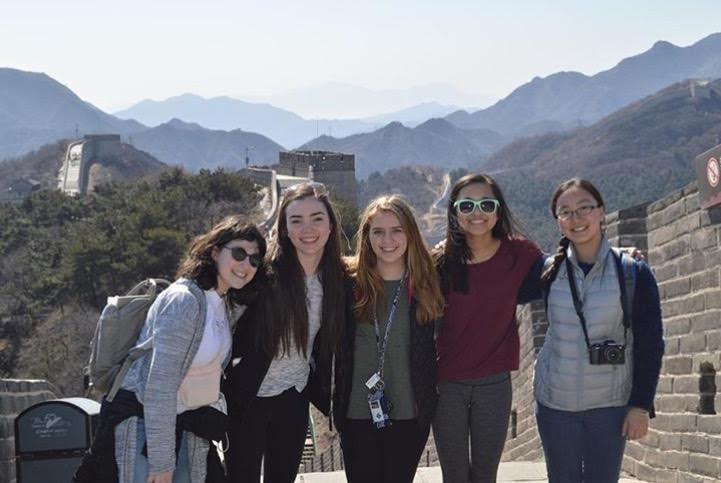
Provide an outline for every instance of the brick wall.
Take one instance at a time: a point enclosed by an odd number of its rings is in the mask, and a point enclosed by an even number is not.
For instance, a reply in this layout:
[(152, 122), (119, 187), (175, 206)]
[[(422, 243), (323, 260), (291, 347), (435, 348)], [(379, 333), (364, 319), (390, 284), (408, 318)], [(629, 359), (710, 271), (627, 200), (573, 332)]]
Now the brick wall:
[(721, 207), (705, 210), (699, 207), (697, 187), (693, 184), (647, 207), (648, 260), (656, 276), (662, 301), (666, 349), (656, 402), (657, 418), (652, 421), (649, 436), (639, 443), (629, 443), (623, 468), (641, 479), (680, 482), (708, 482), (721, 480), (721, 415), (708, 413), (721, 411), (721, 372), (721, 271)]
[(47, 381), (33, 380), (0, 379), (0, 482), (7, 483), (15, 483), (15, 454), (14, 421), (16, 416), (25, 409), (37, 403), (56, 398), (60, 391)]
[[(699, 207), (697, 187), (693, 184), (654, 203), (634, 207), (609, 214), (606, 220), (608, 237), (613, 245), (638, 247), (644, 251), (658, 281), (664, 319), (665, 355), (656, 400), (657, 417), (651, 421), (649, 435), (641, 441), (628, 443), (623, 465), (624, 471), (640, 479), (649, 481), (709, 483), (721, 481), (721, 414), (712, 414), (721, 412), (721, 271), (721, 207), (705, 211)], [(521, 368), (514, 376), (514, 396), (513, 407), (516, 414), (516, 435), (510, 430), (504, 454), (504, 460), (527, 460), (542, 456), (533, 417), (529, 395), (532, 391), (530, 376), (535, 358), (534, 352), (545, 329), (544, 317), (530, 308), (519, 311), (519, 327), (522, 345)]]
[(543, 302), (537, 301), (525, 306), (519, 306), (517, 313), (521, 349), (519, 370), (512, 373), (513, 397), (509, 429), (502, 459), (506, 461), (518, 460), (529, 461), (541, 459), (543, 455), (540, 440), (536, 429), (533, 394), (532, 389), (533, 367), (537, 354), (543, 344), (543, 340), (547, 327)]

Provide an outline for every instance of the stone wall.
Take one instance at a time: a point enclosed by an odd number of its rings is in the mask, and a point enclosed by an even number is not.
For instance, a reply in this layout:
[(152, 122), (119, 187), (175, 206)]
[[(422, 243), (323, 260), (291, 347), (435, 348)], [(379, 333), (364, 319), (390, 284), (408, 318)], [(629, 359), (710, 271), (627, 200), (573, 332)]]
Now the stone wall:
[[(612, 244), (619, 246), (634, 246), (643, 250), (656, 277), (662, 302), (666, 348), (656, 401), (657, 417), (651, 421), (649, 435), (641, 441), (628, 443), (623, 465), (624, 471), (642, 480), (670, 482), (718, 482), (721, 478), (721, 416), (717, 414), (721, 409), (721, 319), (721, 207), (705, 210), (699, 207), (697, 186), (693, 184), (658, 201), (609, 214), (606, 220), (607, 232)], [(513, 416), (504, 455), (504, 460), (524, 460), (540, 458), (542, 454), (532, 411), (532, 389), (530, 376), (536, 350), (547, 325), (542, 315), (531, 307), (519, 311), (519, 327), (522, 345), (521, 368), (514, 376), (515, 435)]]
[(721, 394), (717, 389), (721, 384), (721, 245), (721, 207), (706, 210), (699, 208), (697, 185), (691, 185), (647, 206), (648, 259), (656, 276), (662, 301), (666, 349), (656, 402), (657, 416), (652, 422), (649, 436), (641, 442), (633, 442), (628, 445), (624, 466), (626, 471), (648, 481), (697, 482), (717, 482), (721, 477), (721, 417), (717, 413), (721, 408)]
[(7, 483), (15, 483), (15, 454), (14, 421), (16, 416), (28, 407), (41, 402), (58, 397), (59, 390), (46, 381), (33, 380), (0, 379), (0, 482)]

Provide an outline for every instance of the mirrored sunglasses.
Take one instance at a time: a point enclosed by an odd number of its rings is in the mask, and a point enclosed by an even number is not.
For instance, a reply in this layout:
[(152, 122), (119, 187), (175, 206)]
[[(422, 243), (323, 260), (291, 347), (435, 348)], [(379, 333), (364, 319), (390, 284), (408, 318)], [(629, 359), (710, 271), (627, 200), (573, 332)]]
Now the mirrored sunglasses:
[(480, 200), (464, 199), (457, 200), (453, 205), (457, 212), (465, 214), (471, 214), (477, 207), (482, 213), (489, 214), (494, 214), (500, 205), (500, 202), (496, 199), (488, 198), (484, 198)]
[(260, 266), (262, 262), (262, 258), (260, 254), (248, 254), (244, 248), (236, 246), (234, 247), (223, 246), (222, 249), (226, 249), (230, 250), (232, 258), (236, 261), (242, 262), (248, 258), (250, 265), (256, 268)]

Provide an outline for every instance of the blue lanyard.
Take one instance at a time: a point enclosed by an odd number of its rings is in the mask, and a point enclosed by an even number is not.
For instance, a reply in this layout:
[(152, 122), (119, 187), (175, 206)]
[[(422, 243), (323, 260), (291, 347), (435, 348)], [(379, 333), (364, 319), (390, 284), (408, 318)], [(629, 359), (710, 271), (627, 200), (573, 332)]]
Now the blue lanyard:
[(378, 365), (378, 374), (382, 379), (385, 355), (390, 332), (393, 321), (394, 315), (399, 299), (402, 287), (405, 280), (405, 272), (395, 292), (392, 304), (388, 314), (383, 338), (381, 341), (379, 330), (377, 314), (374, 318), (374, 326), (376, 338), (377, 357)]

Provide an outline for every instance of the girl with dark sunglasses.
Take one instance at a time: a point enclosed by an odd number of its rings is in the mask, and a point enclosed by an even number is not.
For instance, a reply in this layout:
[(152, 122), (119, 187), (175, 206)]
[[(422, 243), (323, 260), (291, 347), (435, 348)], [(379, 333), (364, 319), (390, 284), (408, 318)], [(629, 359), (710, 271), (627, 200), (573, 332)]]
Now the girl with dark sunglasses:
[(524, 280), (537, 280), (543, 264), (543, 254), (535, 244), (517, 235), (517, 227), (499, 186), (489, 175), (471, 174), (460, 179), (453, 187), (449, 198), (447, 235), (443, 249), (437, 255), (437, 263), (446, 304), (443, 321), (437, 340), (439, 401), (433, 424), (434, 437), (445, 483), (494, 482), (505, 442), (512, 400), (510, 371), (518, 369), (520, 343), (515, 314), (516, 305), (538, 297), (537, 283), (530, 289), (524, 288)]
[[(208, 449), (213, 447), (205, 435), (218, 432), (218, 440), (223, 440), (227, 424), (225, 399), (220, 391), (222, 371), (230, 361), (231, 331), (237, 310), (254, 300), (264, 280), (262, 261), (266, 248), (265, 239), (255, 225), (244, 222), (240, 216), (226, 218), (206, 233), (195, 239), (177, 273), (178, 279), (159, 295), (151, 306), (137, 342), (137, 349), (147, 348), (147, 353), (133, 363), (112, 403), (104, 402), (103, 414), (124, 414), (124, 419), (114, 427), (115, 454), (117, 465), (117, 481), (124, 483), (172, 483), (206, 481)], [(89, 478), (78, 476), (75, 481), (113, 481), (115, 477)]]

